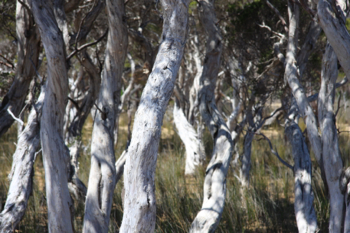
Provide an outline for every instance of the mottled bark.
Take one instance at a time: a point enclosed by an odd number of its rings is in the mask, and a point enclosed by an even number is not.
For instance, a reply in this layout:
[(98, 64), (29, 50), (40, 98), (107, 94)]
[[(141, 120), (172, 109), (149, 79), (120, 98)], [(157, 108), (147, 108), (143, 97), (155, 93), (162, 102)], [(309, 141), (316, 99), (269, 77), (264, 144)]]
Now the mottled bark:
[(109, 225), (110, 213), (112, 205), (112, 199), (116, 181), (116, 177), (114, 147), (114, 133), (115, 121), (118, 116), (118, 108), (120, 100), (121, 80), (128, 43), (124, 7), (124, 1), (120, 0), (107, 0), (106, 4), (108, 15), (109, 30), (105, 55), (105, 61), (102, 73), (100, 90), (95, 113), (92, 137), (91, 154), (91, 165), (85, 211), (83, 232), (92, 232), (107, 233)]
[(5, 205), (3, 210), (0, 215), (0, 232), (3, 233), (14, 232), (25, 213), (27, 206), (29, 197), (32, 191), (34, 169), (33, 168), (36, 152), (40, 147), (40, 122), (41, 112), (44, 96), (44, 91), (42, 91), (38, 101), (31, 111), (28, 117), (28, 121), (26, 127), (18, 137), (18, 140), (16, 150), (13, 156), (13, 160), (11, 172), (9, 177), (10, 181), (10, 185)]
[(65, 148), (63, 137), (63, 119), (67, 100), (68, 84), (65, 53), (64, 48), (64, 41), (60, 30), (57, 25), (51, 3), (43, 0), (32, 0), (31, 3), (34, 17), (39, 29), (44, 47), (47, 60), (48, 73), (45, 97), (42, 113), (40, 134), (45, 174), (45, 181), (48, 215), (49, 232), (73, 232), (73, 228), (71, 218), (72, 201), (68, 189), (69, 166), (70, 162), (66, 146)]
[(216, 20), (213, 0), (203, 0), (199, 2), (199, 17), (208, 37), (206, 45), (206, 54), (204, 62), (202, 75), (200, 79), (200, 85), (198, 94), (199, 100), (199, 107), (201, 115), (207, 126), (214, 140), (214, 145), (211, 160), (208, 165), (204, 183), (204, 189), (202, 209), (199, 212), (191, 225), (190, 232), (214, 232), (220, 220), (224, 207), (226, 192), (226, 177), (232, 155), (233, 147), (233, 143), (230, 132), (216, 107), (215, 102), (214, 90), (220, 64), (220, 60), (222, 49), (222, 39), (220, 31), (216, 24)]
[(322, 156), (329, 194), (330, 202), (330, 209), (329, 232), (341, 232), (342, 230), (343, 219), (344, 197), (339, 186), (339, 180), (343, 165), (340, 153), (338, 138), (333, 105), (334, 105), (335, 85), (338, 75), (337, 57), (333, 49), (329, 43), (327, 43), (326, 50), (323, 59), (323, 63), (321, 75), (321, 86), (318, 99), (318, 118), (322, 136), (321, 135), (322, 145)]
[(341, 0), (328, 1), (326, 0), (319, 0), (317, 7), (317, 14), (319, 23), (323, 30), (329, 42), (334, 50), (341, 65), (347, 77), (350, 77), (350, 35), (346, 28), (345, 21), (345, 15), (344, 11), (345, 1)]
[[(17, 46), (17, 64), (15, 78), (8, 93), (4, 97), (0, 107), (0, 136), (4, 134), (7, 131), (14, 121), (13, 117), (8, 112), (9, 109), (17, 118), (23, 107), (27, 92), (32, 78), (35, 74), (35, 67), (37, 66), (40, 47), (40, 36), (33, 20), (32, 15), (21, 3), (17, 2), (16, 11), (16, 30)], [(28, 4), (26, 0), (23, 3)]]
[(304, 89), (300, 83), (298, 78), (299, 76), (298, 71), (296, 65), (296, 58), (298, 35), (299, 15), (300, 11), (298, 5), (289, 1), (288, 4), (288, 11), (290, 24), (289, 27), (289, 32), (287, 52), (286, 59), (285, 72), (284, 76), (288, 83), (292, 91), (292, 93), (297, 103), (298, 107), (307, 127), (307, 133), (313, 150), (317, 161), (322, 171), (323, 170), (322, 153), (321, 149), (322, 147), (320, 138), (318, 134), (317, 124), (315, 116), (305, 94)]
[(203, 162), (205, 159), (205, 152), (197, 133), (194, 129), (192, 125), (188, 122), (182, 110), (178, 107), (175, 102), (173, 112), (174, 118), (174, 122), (178, 132), (178, 134), (185, 145), (186, 151), (185, 175), (194, 175), (197, 167), (203, 164)]
[(182, 57), (186, 39), (188, 16), (188, 7), (189, 1), (169, 0), (161, 0), (163, 12), (163, 31), (158, 53), (152, 71), (142, 94), (140, 104), (136, 113), (135, 118), (132, 137), (125, 166), (124, 181), (125, 191), (124, 212), (122, 224), (120, 232), (153, 232), (155, 228), (156, 212), (155, 184), (154, 181), (158, 147), (161, 131), (161, 127), (166, 107), (171, 96)]
[(346, 209), (345, 213), (344, 222), (344, 232), (346, 233), (350, 232), (350, 181), (350, 166), (342, 171), (339, 182), (339, 184), (341, 191), (344, 196), (344, 200)]
[(303, 134), (294, 118), (294, 117), (298, 115), (298, 108), (294, 101), (289, 112), (286, 120), (285, 129), (285, 133), (290, 144), (291, 149), (294, 162), (294, 194), (295, 195), (294, 206), (296, 220), (299, 232), (317, 232), (317, 220), (315, 211), (313, 203), (314, 199), (314, 194), (312, 188), (311, 180), (312, 176), (312, 165), (310, 156)]

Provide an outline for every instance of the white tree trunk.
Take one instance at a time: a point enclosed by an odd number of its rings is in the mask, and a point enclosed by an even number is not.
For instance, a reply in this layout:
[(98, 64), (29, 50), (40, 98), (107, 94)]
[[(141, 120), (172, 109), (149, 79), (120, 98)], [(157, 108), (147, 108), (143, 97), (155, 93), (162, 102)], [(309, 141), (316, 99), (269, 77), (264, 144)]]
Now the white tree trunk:
[(33, 182), (32, 178), (34, 173), (33, 166), (34, 164), (36, 151), (40, 148), (40, 120), (42, 105), (44, 97), (44, 92), (43, 89), (37, 103), (32, 109), (29, 115), (27, 124), (23, 132), (19, 135), (16, 150), (13, 156), (13, 160), (11, 172), (9, 176), (10, 181), (10, 185), (5, 205), (3, 210), (0, 215), (0, 232), (5, 233), (14, 232), (19, 223), (23, 217), (26, 210), (29, 197), (32, 191), (32, 186)]
[(101, 84), (99, 96), (97, 103), (98, 108), (96, 109), (92, 136), (91, 155), (91, 166), (86, 201), (83, 232), (107, 233), (109, 225), (110, 215), (116, 181), (116, 177), (114, 147), (114, 133), (115, 121), (118, 116), (118, 108), (120, 100), (121, 80), (126, 54), (128, 41), (127, 40), (127, 30), (125, 20), (124, 5), (124, 1), (120, 0), (107, 0), (106, 4), (108, 15), (109, 29), (104, 67), (102, 73)]
[(224, 207), (226, 192), (226, 177), (232, 155), (233, 147), (233, 143), (230, 132), (215, 105), (214, 91), (220, 63), (220, 58), (222, 50), (222, 39), (219, 28), (216, 25), (216, 20), (214, 8), (214, 1), (210, 0), (203, 0), (199, 2), (199, 16), (204, 29), (205, 29), (208, 37), (206, 47), (206, 55), (204, 61), (203, 72), (200, 81), (200, 87), (198, 92), (200, 105), (199, 107), (202, 117), (206, 124), (214, 140), (214, 145), (211, 160), (207, 167), (204, 185), (204, 191), (202, 208), (199, 212), (191, 225), (190, 232), (214, 232), (220, 220)]
[(161, 0), (163, 10), (163, 27), (162, 40), (152, 71), (142, 94), (140, 104), (136, 113), (135, 118), (132, 137), (125, 166), (124, 180), (125, 192), (123, 221), (120, 232), (154, 232), (156, 216), (156, 204), (154, 179), (158, 147), (161, 131), (161, 127), (166, 107), (173, 91), (175, 81), (183, 54), (186, 39), (188, 16), (188, 0), (175, 1), (165, 0)]
[(315, 210), (313, 205), (314, 197), (311, 181), (312, 175), (312, 165), (310, 155), (303, 135), (298, 125), (293, 118), (294, 116), (298, 115), (297, 109), (298, 110), (297, 106), (293, 103), (289, 112), (286, 120), (285, 129), (285, 133), (290, 144), (294, 161), (294, 178), (295, 182), (294, 187), (294, 192), (295, 196), (294, 207), (297, 225), (298, 227), (298, 232), (309, 233), (316, 232), (317, 228), (317, 220)]
[(290, 2), (292, 1), (288, 1), (288, 11), (290, 24), (289, 27), (289, 31), (288, 46), (287, 50), (285, 72), (284, 76), (288, 83), (292, 91), (292, 93), (296, 101), (301, 114), (307, 127), (307, 133), (313, 150), (317, 161), (322, 171), (323, 171), (322, 152), (322, 147), (320, 138), (318, 132), (316, 119), (312, 109), (307, 99), (304, 89), (300, 83), (298, 79), (298, 73), (296, 65), (296, 57), (298, 36), (297, 35), (297, 31), (299, 23), (299, 5)]
[(72, 201), (69, 193), (67, 184), (68, 180), (70, 159), (64, 144), (63, 135), (63, 120), (67, 98), (68, 84), (64, 43), (62, 34), (57, 25), (51, 3), (43, 0), (32, 0), (32, 11), (37, 25), (39, 29), (44, 47), (48, 65), (48, 76), (44, 103), (42, 111), (41, 126), (40, 134), (45, 174), (45, 181), (48, 215), (49, 232), (64, 232), (68, 233), (73, 232), (73, 228), (71, 218)]
[(321, 86), (318, 101), (318, 117), (322, 135), (322, 154), (324, 167), (330, 198), (330, 213), (329, 232), (341, 232), (343, 219), (344, 197), (339, 186), (339, 180), (343, 165), (340, 153), (338, 140), (337, 129), (335, 125), (335, 118), (333, 106), (334, 105), (335, 85), (338, 76), (337, 57), (329, 43), (327, 43), (326, 50), (323, 59), (323, 64), (321, 76)]
[(197, 167), (203, 164), (203, 162), (205, 159), (205, 152), (197, 133), (194, 129), (192, 125), (188, 122), (182, 110), (178, 107), (175, 102), (173, 112), (175, 125), (178, 131), (178, 134), (185, 145), (186, 151), (186, 156), (185, 175), (194, 175)]
[[(17, 65), (15, 78), (8, 93), (5, 96), (0, 106), (0, 136), (5, 133), (12, 124), (14, 120), (7, 110), (8, 109), (17, 117), (20, 113), (24, 105), (24, 103), (32, 77), (35, 75), (35, 70), (34, 66), (37, 66), (40, 47), (40, 36), (37, 28), (31, 18), (31, 14), (22, 4), (17, 1), (16, 12), (16, 26), (17, 50)], [(28, 1), (24, 0), (23, 2), (28, 5)]]

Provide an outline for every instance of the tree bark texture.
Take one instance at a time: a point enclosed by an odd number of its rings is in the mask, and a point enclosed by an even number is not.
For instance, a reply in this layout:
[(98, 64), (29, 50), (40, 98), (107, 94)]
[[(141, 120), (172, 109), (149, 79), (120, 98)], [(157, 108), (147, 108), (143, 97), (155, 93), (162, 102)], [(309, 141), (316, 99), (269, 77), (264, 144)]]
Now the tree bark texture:
[(205, 159), (205, 152), (197, 133), (194, 129), (192, 125), (188, 122), (181, 108), (175, 103), (173, 112), (175, 125), (178, 131), (178, 134), (185, 145), (186, 151), (186, 156), (185, 175), (194, 175), (197, 167), (203, 164), (203, 162)]
[[(9, 91), (4, 98), (0, 106), (0, 136), (4, 134), (10, 127), (14, 121), (14, 120), (7, 110), (9, 109), (15, 116), (19, 115), (23, 107), (27, 92), (32, 78), (35, 74), (35, 68), (38, 63), (38, 59), (40, 48), (40, 36), (32, 18), (31, 13), (22, 4), (17, 1), (16, 12), (16, 34), (18, 47), (17, 48), (17, 64), (15, 78)], [(28, 4), (29, 3), (25, 0), (24, 3)]]
[[(345, 5), (343, 0), (332, 1), (322, 0), (318, 0), (317, 13), (319, 23), (323, 30), (329, 42), (334, 50), (341, 65), (347, 77), (350, 77), (350, 35), (346, 28), (345, 21), (345, 16), (343, 6)], [(332, 7), (331, 2), (335, 3)]]
[(285, 129), (285, 133), (290, 144), (292, 150), (292, 154), (294, 161), (294, 178), (295, 182), (294, 187), (294, 192), (295, 196), (294, 207), (298, 231), (307, 233), (316, 232), (317, 230), (317, 221), (316, 214), (313, 203), (314, 199), (314, 194), (312, 188), (311, 182), (312, 174), (312, 165), (310, 155), (303, 135), (297, 123), (293, 117), (297, 115), (298, 108), (295, 103), (293, 103), (289, 112), (286, 120)]
[(214, 91), (220, 63), (220, 58), (222, 50), (222, 39), (219, 28), (216, 25), (216, 20), (213, 0), (203, 0), (199, 2), (199, 17), (208, 37), (206, 47), (206, 51), (198, 96), (199, 94), (199, 107), (201, 115), (207, 126), (214, 140), (214, 145), (211, 160), (208, 165), (204, 183), (204, 191), (202, 208), (199, 212), (191, 225), (190, 232), (214, 232), (220, 220), (224, 206), (226, 193), (226, 177), (232, 155), (233, 147), (233, 143), (230, 132), (215, 105), (215, 100)]
[(341, 158), (338, 140), (337, 129), (335, 123), (335, 118), (333, 104), (334, 106), (335, 85), (338, 75), (337, 57), (333, 49), (329, 43), (327, 43), (325, 53), (323, 57), (323, 65), (321, 75), (321, 86), (318, 101), (318, 117), (322, 135), (321, 137), (322, 143), (322, 155), (325, 173), (329, 192), (330, 202), (330, 209), (329, 232), (341, 232), (342, 229), (343, 219), (344, 197), (339, 186), (339, 180), (343, 166), (343, 163)]
[(70, 160), (63, 139), (63, 119), (67, 102), (68, 84), (64, 43), (62, 34), (57, 25), (51, 3), (50, 1), (38, 0), (32, 0), (31, 3), (34, 17), (39, 29), (44, 47), (47, 60), (48, 74), (47, 82), (45, 90), (46, 92), (42, 113), (40, 134), (45, 174), (45, 181), (48, 215), (49, 232), (64, 232), (68, 233), (73, 232), (73, 228), (71, 220), (71, 215), (72, 201), (68, 189), (68, 181)]
[(323, 172), (321, 142), (318, 132), (316, 119), (311, 107), (307, 99), (304, 88), (302, 86), (299, 81), (299, 76), (296, 65), (296, 57), (298, 36), (299, 14), (300, 13), (299, 6), (295, 3), (288, 1), (289, 26), (289, 32), (287, 52), (286, 59), (285, 72), (284, 76), (288, 83), (292, 91), (292, 93), (297, 103), (298, 107), (307, 127), (307, 133), (313, 150), (317, 161)]
[(106, 4), (108, 15), (109, 30), (105, 55), (105, 61), (102, 73), (100, 90), (95, 113), (92, 137), (91, 154), (91, 166), (86, 201), (83, 232), (90, 232), (107, 233), (109, 224), (110, 214), (113, 198), (112, 200), (116, 182), (116, 177), (114, 147), (114, 133), (115, 121), (118, 116), (118, 107), (120, 102), (121, 80), (126, 54), (128, 41), (127, 34), (127, 29), (125, 20), (124, 1), (120, 0), (107, 0)]
[(151, 73), (142, 94), (140, 104), (136, 113), (135, 118), (132, 137), (125, 166), (124, 180), (125, 192), (123, 221), (120, 232), (154, 232), (155, 227), (156, 213), (155, 187), (154, 180), (158, 147), (161, 131), (161, 127), (166, 107), (172, 94), (177, 74), (180, 66), (186, 39), (188, 16), (188, 0), (161, 0), (163, 10), (163, 31), (158, 53)]
[(40, 148), (40, 120), (41, 112), (44, 96), (44, 92), (43, 89), (37, 103), (31, 110), (29, 115), (27, 124), (23, 132), (19, 135), (16, 150), (13, 156), (13, 160), (11, 172), (9, 177), (10, 181), (10, 185), (5, 205), (3, 210), (0, 215), (0, 232), (5, 233), (14, 232), (25, 213), (29, 197), (32, 191), (32, 186), (33, 182), (32, 178), (34, 173), (33, 166), (34, 164), (36, 151)]
[(350, 178), (350, 166), (342, 171), (339, 182), (341, 191), (342, 191), (342, 194), (344, 194), (344, 200), (346, 208), (344, 220), (344, 231), (342, 231), (346, 233), (350, 232), (350, 182), (349, 184)]

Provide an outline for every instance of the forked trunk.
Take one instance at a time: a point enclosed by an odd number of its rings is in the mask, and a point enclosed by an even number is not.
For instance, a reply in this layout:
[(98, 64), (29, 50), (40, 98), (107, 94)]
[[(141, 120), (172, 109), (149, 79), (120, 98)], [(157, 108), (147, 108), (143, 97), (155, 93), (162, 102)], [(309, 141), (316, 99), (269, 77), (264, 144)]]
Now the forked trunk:
[(201, 115), (207, 126), (214, 140), (214, 145), (211, 160), (208, 165), (204, 183), (204, 191), (202, 208), (197, 215), (192, 224), (189, 232), (214, 232), (218, 225), (224, 208), (226, 192), (226, 178), (233, 150), (233, 143), (230, 132), (215, 105), (214, 91), (219, 68), (222, 49), (222, 39), (220, 31), (216, 24), (216, 20), (213, 0), (203, 0), (199, 2), (199, 17), (208, 37), (206, 47), (206, 55), (204, 60), (203, 71), (200, 80), (200, 84), (198, 93), (199, 99), (199, 107)]
[(108, 15), (109, 30), (105, 55), (106, 54), (104, 66), (102, 73), (100, 91), (96, 110), (94, 114), (94, 123), (92, 136), (91, 155), (91, 166), (86, 201), (83, 232), (107, 233), (109, 225), (110, 215), (116, 181), (116, 177), (114, 147), (114, 130), (116, 118), (118, 117), (118, 108), (120, 100), (121, 80), (127, 48), (127, 30), (125, 20), (124, 1), (120, 0), (107, 0), (106, 4)]

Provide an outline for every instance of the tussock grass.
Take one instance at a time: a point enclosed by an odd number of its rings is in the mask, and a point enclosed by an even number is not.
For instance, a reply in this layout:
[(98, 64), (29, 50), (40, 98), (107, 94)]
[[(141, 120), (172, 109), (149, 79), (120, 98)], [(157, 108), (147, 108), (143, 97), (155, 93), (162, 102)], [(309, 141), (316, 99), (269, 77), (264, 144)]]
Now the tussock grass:
[[(250, 186), (247, 190), (242, 190), (239, 181), (234, 175), (238, 173), (238, 168), (230, 168), (227, 179), (227, 191), (225, 207), (217, 232), (297, 232), (293, 203), (294, 199), (294, 181), (293, 172), (283, 165), (279, 161), (270, 151), (267, 142), (256, 137), (252, 144), (252, 162)], [(194, 176), (184, 176), (185, 150), (180, 139), (173, 130), (171, 114), (167, 113), (164, 119), (162, 138), (160, 142), (155, 182), (156, 186), (157, 216), (156, 233), (179, 232), (187, 232), (194, 218), (201, 208), (203, 195), (203, 185), (206, 166), (200, 168)], [(47, 213), (44, 182), (44, 173), (40, 154), (35, 164), (34, 186), (32, 196), (29, 201), (27, 211), (19, 227), (17, 232), (47, 232)], [(16, 127), (12, 127), (10, 131), (0, 139), (0, 208), (2, 208), (5, 202), (9, 184), (7, 178), (8, 173), (11, 169), (12, 155), (15, 149), (16, 135)], [(314, 204), (317, 213), (318, 223), (321, 232), (327, 232), (329, 205), (317, 164), (312, 154), (313, 164), (313, 188), (315, 196)], [(85, 147), (81, 152), (79, 176), (86, 185), (89, 177), (90, 157), (91, 120), (84, 129), (82, 140)], [(285, 143), (283, 127), (275, 125), (265, 130), (274, 132), (270, 135), (271, 142), (282, 158), (291, 164), (293, 164), (289, 146)], [(122, 203), (123, 179), (116, 186), (110, 222), (110, 232), (118, 232), (120, 227), (123, 213)], [(349, 166), (350, 137), (348, 132), (342, 132), (339, 137), (340, 146), (345, 166)], [(84, 215), (84, 204), (76, 201), (75, 206), (75, 220), (74, 225), (77, 232), (81, 232)], [(121, 127), (116, 150), (116, 158), (120, 155), (125, 147), (127, 136), (126, 127)], [(210, 159), (210, 155), (213, 146), (210, 134), (206, 131), (203, 138), (207, 156), (207, 163)], [(349, 113), (340, 111), (339, 115), (343, 123), (348, 120)], [(122, 114), (121, 126), (126, 124), (126, 116)], [(239, 141), (240, 153), (242, 153), (243, 135)]]

